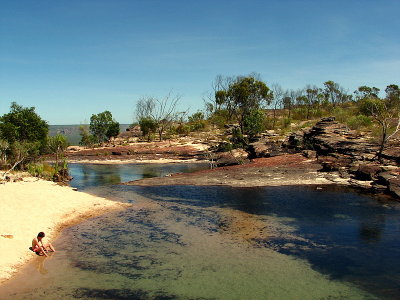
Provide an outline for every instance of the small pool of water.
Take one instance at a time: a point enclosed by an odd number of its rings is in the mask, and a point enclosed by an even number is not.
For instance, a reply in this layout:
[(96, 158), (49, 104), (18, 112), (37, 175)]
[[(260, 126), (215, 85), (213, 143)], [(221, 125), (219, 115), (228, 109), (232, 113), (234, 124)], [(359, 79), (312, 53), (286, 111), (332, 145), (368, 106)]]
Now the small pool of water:
[[(0, 288), (0, 298), (27, 299), (270, 299), (400, 299), (400, 204), (385, 198), (357, 193), (353, 190), (328, 186), (307, 186), (251, 188), (176, 186), (152, 187), (127, 186), (115, 184), (122, 181), (158, 174), (172, 173), (171, 166), (151, 166), (151, 172), (142, 165), (103, 166), (99, 165), (73, 165), (71, 172), (74, 177), (73, 186), (97, 195), (135, 204), (131, 208), (94, 218), (64, 230), (55, 245), (59, 251), (48, 259), (39, 257), (16, 278)], [(173, 170), (190, 170), (191, 166), (180, 167), (175, 165)]]

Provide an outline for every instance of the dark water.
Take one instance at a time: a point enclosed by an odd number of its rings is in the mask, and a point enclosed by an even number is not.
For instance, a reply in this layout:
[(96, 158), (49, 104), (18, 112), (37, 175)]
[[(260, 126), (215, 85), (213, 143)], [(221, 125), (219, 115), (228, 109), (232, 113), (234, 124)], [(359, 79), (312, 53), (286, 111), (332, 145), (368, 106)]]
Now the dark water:
[(129, 165), (119, 166), (73, 165), (71, 169), (74, 179), (72, 185), (88, 192), (120, 201), (135, 203), (132, 208), (98, 217), (66, 229), (55, 243), (59, 251), (49, 259), (38, 258), (33, 265), (27, 266), (18, 277), (0, 290), (0, 298), (27, 299), (295, 299), (400, 299), (400, 204), (385, 198), (361, 194), (353, 190), (328, 186), (316, 187), (307, 186), (251, 188), (176, 186), (156, 187), (141, 187), (114, 185), (119, 182), (149, 176), (186, 171), (200, 166), (180, 165)]

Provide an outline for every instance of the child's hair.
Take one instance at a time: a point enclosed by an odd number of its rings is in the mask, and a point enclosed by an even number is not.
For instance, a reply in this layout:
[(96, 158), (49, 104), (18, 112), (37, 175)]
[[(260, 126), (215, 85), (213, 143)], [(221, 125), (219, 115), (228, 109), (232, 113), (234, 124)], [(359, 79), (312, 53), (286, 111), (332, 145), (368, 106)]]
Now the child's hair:
[(45, 233), (43, 232), (39, 232), (37, 236), (37, 237), (41, 237), (41, 238), (45, 237)]

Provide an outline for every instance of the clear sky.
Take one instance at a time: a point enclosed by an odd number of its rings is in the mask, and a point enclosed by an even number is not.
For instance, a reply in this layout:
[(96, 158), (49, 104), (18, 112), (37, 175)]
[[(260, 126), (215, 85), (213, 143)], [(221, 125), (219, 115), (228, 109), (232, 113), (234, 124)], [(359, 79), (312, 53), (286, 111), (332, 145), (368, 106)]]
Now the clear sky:
[(110, 110), (119, 123), (132, 123), (135, 103), (142, 96), (162, 97), (171, 90), (182, 95), (180, 109), (194, 111), (203, 108), (203, 98), (216, 75), (245, 75), (256, 71), (267, 84), (279, 83), (285, 88), (298, 89), (310, 83), (322, 87), (324, 81), (333, 80), (351, 92), (361, 85), (375, 86), (383, 90), (389, 84), (400, 84), (400, 0), (327, 1), (321, 0), (239, 1), (233, 0), (59, 0), (13, 1), (0, 0), (0, 115), (8, 112), (11, 100), (25, 106), (35, 106), (38, 113), (51, 124), (77, 124), (89, 121), (91, 114)]

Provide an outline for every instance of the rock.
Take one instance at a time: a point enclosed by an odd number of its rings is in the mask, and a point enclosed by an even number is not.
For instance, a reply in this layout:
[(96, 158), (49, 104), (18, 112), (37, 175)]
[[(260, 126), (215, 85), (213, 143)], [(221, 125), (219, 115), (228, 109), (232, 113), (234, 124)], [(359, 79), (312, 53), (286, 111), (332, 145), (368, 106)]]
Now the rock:
[(310, 150), (303, 150), (302, 152), (303, 156), (305, 156), (307, 158), (313, 159), (317, 158), (317, 154), (316, 151)]
[(360, 164), (356, 172), (354, 172), (355, 178), (355, 179), (359, 180), (366, 181), (376, 180), (378, 178), (376, 177), (378, 173), (382, 172), (382, 167), (376, 164)]
[(271, 157), (281, 155), (285, 153), (284, 149), (282, 149), (281, 144), (281, 142), (277, 141), (268, 141), (270, 140), (264, 138), (256, 142), (250, 143), (246, 150), (249, 154), (249, 158), (251, 159), (265, 157)]
[(231, 151), (219, 153), (219, 154), (216, 160), (216, 164), (218, 167), (236, 165), (241, 164), (247, 161), (247, 152), (241, 149), (235, 149)]
[(287, 138), (287, 139), (283, 144), (282, 146), (287, 149), (292, 150), (300, 151), (301, 150), (307, 148), (304, 141), (304, 136), (309, 133), (309, 129), (307, 130), (300, 130), (296, 132), (291, 133)]
[[(332, 116), (331, 118), (324, 118), (308, 131), (305, 131), (304, 136), (302, 141), (304, 149), (315, 150), (318, 155), (328, 155), (334, 153), (345, 155), (352, 157), (361, 157), (368, 155), (375, 154), (378, 149), (377, 145), (371, 143), (366, 139), (355, 131), (348, 129), (346, 125), (336, 122)], [(297, 141), (300, 141), (299, 137)]]
[(124, 152), (118, 151), (113, 151), (112, 150), (111, 155), (118, 155), (119, 156), (124, 155)]
[(400, 146), (396, 145), (388, 145), (384, 151), (383, 150), (382, 157), (385, 159), (396, 162), (396, 163), (400, 164)]
[(348, 167), (351, 163), (352, 161), (350, 157), (344, 156), (336, 155), (338, 156), (318, 156), (318, 161), (322, 166), (322, 170), (320, 171), (325, 172), (338, 171), (341, 169)]
[(400, 176), (395, 177), (397, 178), (393, 178), (389, 179), (388, 191), (397, 197), (400, 198)]
[(378, 174), (377, 173), (376, 180), (377, 178), (376, 183), (379, 184), (387, 186), (389, 185), (389, 180), (392, 179), (396, 178), (399, 175), (395, 174), (391, 173), (393, 172), (385, 171), (387, 172), (382, 172)]
[(352, 179), (351, 178), (348, 182), (353, 186), (360, 188), (367, 189), (371, 189), (373, 181), (363, 181)]

